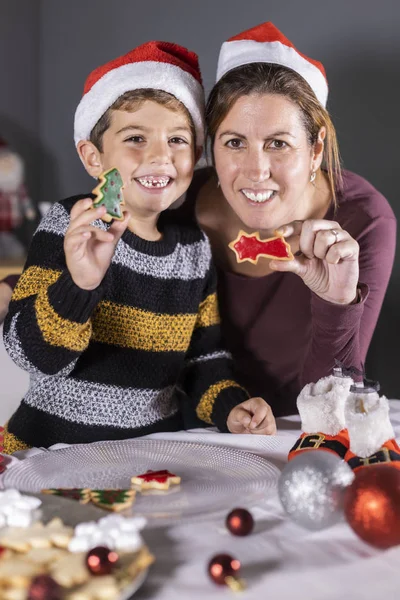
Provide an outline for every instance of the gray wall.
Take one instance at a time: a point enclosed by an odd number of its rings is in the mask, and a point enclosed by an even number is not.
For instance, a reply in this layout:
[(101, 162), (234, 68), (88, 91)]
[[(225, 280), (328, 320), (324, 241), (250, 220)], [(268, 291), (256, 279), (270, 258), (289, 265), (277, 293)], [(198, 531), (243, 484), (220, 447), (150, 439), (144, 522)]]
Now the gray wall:
[(40, 81), (39, 74), (40, 70), (39, 55), (39, 23), (40, 19), (39, 4), (33, 0), (0, 0), (0, 136), (4, 137), (24, 158), (27, 172), (27, 182), (33, 196), (37, 198), (39, 191), (40, 163), (39, 120), (39, 95)]
[[(399, 218), (400, 204), (397, 182), (398, 149), (400, 130), (398, 112), (400, 85), (400, 2), (396, 0), (337, 0), (333, 3), (322, 0), (218, 0), (191, 1), (187, 0), (135, 0), (40, 0), (0, 0), (0, 55), (9, 46), (20, 47), (20, 37), (24, 36), (23, 47), (28, 53), (23, 67), (29, 81), (20, 82), (21, 67), (18, 60), (12, 70), (5, 112), (29, 134), (40, 124), (40, 153), (31, 160), (36, 167), (39, 158), (40, 199), (48, 201), (92, 189), (92, 182), (84, 172), (74, 149), (72, 137), (74, 110), (81, 96), (84, 79), (93, 68), (145, 41), (158, 38), (183, 44), (196, 51), (200, 56), (204, 80), (208, 91), (212, 86), (220, 43), (232, 35), (266, 20), (271, 20), (305, 53), (320, 60), (326, 67), (330, 88), (329, 106), (337, 128), (345, 166), (366, 177), (386, 195)], [(380, 379), (387, 395), (400, 397), (400, 388), (397, 384), (397, 334), (400, 330), (400, 311), (396, 310), (400, 293), (400, 261), (398, 256), (383, 312), (369, 355), (368, 376)], [(9, 73), (7, 56), (0, 56), (0, 72)], [(40, 43), (35, 47), (38, 17), (40, 21)], [(38, 64), (32, 59), (38, 48), (40, 52)], [(0, 93), (0, 118), (5, 100)], [(39, 106), (35, 93), (39, 83)], [(3, 21), (5, 4), (7, 25)]]

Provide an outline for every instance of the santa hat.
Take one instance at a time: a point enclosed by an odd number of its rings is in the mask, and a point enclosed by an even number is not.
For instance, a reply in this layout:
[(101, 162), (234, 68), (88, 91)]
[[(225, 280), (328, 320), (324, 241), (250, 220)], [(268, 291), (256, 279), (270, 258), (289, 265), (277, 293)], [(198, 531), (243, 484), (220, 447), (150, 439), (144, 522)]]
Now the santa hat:
[(172, 43), (157, 41), (152, 41), (144, 44), (94, 70), (88, 77), (85, 83), (83, 96), (78, 106), (75, 114), (74, 133), (75, 145), (81, 140), (89, 139), (91, 131), (101, 117), (116, 100), (125, 93), (136, 89), (149, 88), (160, 90), (170, 93), (186, 107), (192, 117), (196, 132), (197, 145), (202, 145), (204, 141), (204, 93), (197, 55), (183, 47)]
[(275, 64), (284, 66), (296, 72), (304, 78), (310, 86), (321, 104), (326, 107), (328, 92), (328, 85), (325, 70), (322, 64), (299, 52), (289, 40), (270, 22), (266, 22), (250, 29), (231, 38), (222, 45), (219, 57), (217, 72), (217, 81), (223, 77), (227, 72), (242, 65), (259, 62)]

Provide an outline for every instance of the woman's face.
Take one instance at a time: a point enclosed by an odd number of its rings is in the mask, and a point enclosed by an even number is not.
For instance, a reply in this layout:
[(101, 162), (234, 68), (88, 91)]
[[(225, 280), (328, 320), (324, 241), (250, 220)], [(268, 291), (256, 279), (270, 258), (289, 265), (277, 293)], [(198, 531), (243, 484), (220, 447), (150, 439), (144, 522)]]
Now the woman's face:
[(310, 174), (321, 165), (323, 144), (321, 144), (319, 153), (309, 144), (299, 108), (284, 96), (272, 94), (259, 95), (253, 94), (239, 98), (220, 125), (216, 133), (214, 147), (215, 164), (222, 191), (227, 201), (244, 225), (248, 228), (273, 232), (277, 228), (294, 220), (308, 218), (312, 209), (314, 187), (310, 182)]

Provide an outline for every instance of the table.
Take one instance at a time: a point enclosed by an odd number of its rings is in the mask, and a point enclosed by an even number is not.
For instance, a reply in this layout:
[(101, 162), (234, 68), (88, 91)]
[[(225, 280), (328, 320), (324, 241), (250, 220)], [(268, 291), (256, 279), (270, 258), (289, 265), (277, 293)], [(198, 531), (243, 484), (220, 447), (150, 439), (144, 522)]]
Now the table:
[[(345, 522), (319, 532), (309, 532), (296, 525), (285, 516), (276, 494), (251, 509), (257, 523), (253, 534), (244, 538), (235, 538), (225, 530), (222, 518), (211, 517), (195, 522), (144, 531), (144, 538), (157, 558), (144, 585), (134, 596), (134, 600), (175, 600), (179, 598), (186, 600), (218, 600), (235, 597), (230, 590), (215, 586), (206, 576), (206, 567), (209, 560), (215, 553), (230, 552), (242, 561), (243, 575), (249, 587), (239, 596), (244, 600), (262, 599), (275, 600), (340, 600), (344, 597), (353, 600), (398, 599), (400, 587), (400, 546), (386, 551), (374, 549), (360, 540)], [(221, 434), (209, 429), (198, 429), (184, 432), (152, 434), (147, 438), (199, 442), (238, 448), (269, 459), (281, 469), (286, 462), (287, 453), (300, 433), (299, 417), (294, 416), (278, 420), (278, 433), (273, 437)], [(400, 438), (400, 401), (392, 400), (391, 404), (391, 418), (398, 438)], [(40, 451), (34, 448), (29, 454)]]

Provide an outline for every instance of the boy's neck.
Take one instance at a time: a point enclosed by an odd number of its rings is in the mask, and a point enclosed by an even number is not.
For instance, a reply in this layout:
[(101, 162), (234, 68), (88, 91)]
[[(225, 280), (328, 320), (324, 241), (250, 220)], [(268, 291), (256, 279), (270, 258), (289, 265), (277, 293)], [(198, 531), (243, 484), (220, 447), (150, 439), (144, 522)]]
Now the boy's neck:
[(128, 229), (133, 233), (139, 237), (147, 241), (158, 241), (162, 238), (162, 234), (159, 231), (157, 226), (159, 215), (153, 215), (150, 217), (143, 217), (131, 216), (131, 217), (128, 223)]

